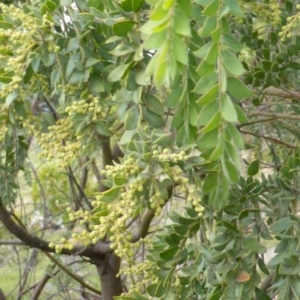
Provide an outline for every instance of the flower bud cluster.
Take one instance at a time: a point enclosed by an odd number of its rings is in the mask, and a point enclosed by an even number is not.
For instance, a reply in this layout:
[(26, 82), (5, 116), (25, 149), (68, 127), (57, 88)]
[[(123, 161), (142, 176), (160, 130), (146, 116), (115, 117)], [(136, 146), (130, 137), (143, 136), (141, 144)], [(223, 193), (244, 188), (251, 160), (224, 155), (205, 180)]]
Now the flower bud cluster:
[[(293, 36), (299, 35), (299, 29), (298, 31), (300, 24), (300, 12), (292, 16), (289, 16), (287, 19), (287, 24), (283, 26), (282, 27), (281, 32), (279, 32), (279, 36), (281, 41), (283, 42), (287, 39), (285, 38), (289, 38)], [(297, 4), (296, 7), (299, 11), (300, 9), (300, 4)]]
[[(4, 97), (16, 90), (23, 91), (23, 78), (26, 73), (28, 65), (28, 59), (32, 50), (38, 46), (46, 45), (49, 51), (57, 52), (61, 49), (56, 44), (55, 38), (51, 39), (49, 33), (55, 25), (44, 16), (42, 20), (30, 14), (26, 14), (23, 10), (18, 8), (13, 5), (7, 6), (0, 2), (0, 9), (3, 13), (4, 16), (9, 16), (10, 20), (11, 28), (6, 29), (0, 28), (0, 38), (1, 42), (0, 47), (1, 57), (0, 55), (1, 67), (6, 73), (13, 72), (11, 80), (8, 84), (3, 85), (0, 92), (0, 97)], [(34, 75), (28, 84), (31, 88)], [(49, 84), (44, 84), (42, 90), (44, 91)], [(31, 92), (38, 89), (35, 85)], [(43, 77), (40, 73), (38, 77)], [(45, 39), (45, 35), (47, 35), (47, 39)]]
[(201, 217), (202, 217), (203, 213), (205, 209), (201, 204), (201, 199), (197, 193), (194, 185), (188, 184), (187, 187), (188, 196), (187, 197), (187, 201), (191, 203), (195, 208), (195, 211), (198, 212), (198, 216)]
[(134, 286), (130, 289), (130, 293), (125, 293), (121, 295), (126, 296), (128, 297), (133, 296), (132, 293), (138, 293), (143, 290), (143, 287), (149, 285), (149, 283), (157, 283), (158, 277), (151, 271), (156, 269), (156, 263), (148, 260), (147, 259), (138, 264), (134, 264), (128, 267), (124, 266), (120, 271), (119, 275), (124, 275), (129, 277), (133, 276), (139, 278), (135, 282)]
[(48, 127), (49, 131), (48, 133), (37, 134), (36, 137), (38, 141), (40, 146), (44, 150), (38, 155), (52, 161), (53, 157), (57, 157), (62, 161), (61, 166), (64, 167), (68, 165), (72, 159), (77, 155), (79, 150), (81, 147), (81, 142), (82, 136), (77, 136), (76, 139), (72, 140), (72, 136), (70, 136), (72, 132), (73, 122), (70, 118), (59, 119), (56, 124)]
[[(115, 253), (119, 256), (123, 258), (129, 259), (134, 253), (133, 247), (137, 245), (133, 245), (130, 241), (132, 237), (130, 233), (126, 230), (126, 226), (130, 220), (133, 220), (136, 210), (140, 207), (139, 198), (133, 194), (135, 194), (135, 187), (132, 186), (132, 189), (129, 187), (124, 188), (120, 193), (118, 201), (107, 205), (108, 215), (99, 217), (99, 225), (94, 225), (92, 231), (95, 237), (101, 238), (108, 234), (110, 238), (111, 244), (111, 248), (115, 250)], [(101, 195), (96, 196), (97, 202), (101, 201)]]
[(14, 20), (14, 26), (10, 29), (0, 29), (0, 39), (6, 41), (0, 45), (1, 54), (1, 62), (3, 63), (4, 71), (7, 72), (13, 71), (14, 74), (10, 83), (2, 86), (0, 93), (0, 97), (4, 97), (15, 90), (19, 90), (22, 85), (23, 76), (26, 69), (26, 61), (29, 51), (36, 43), (32, 37), (36, 32), (36, 18), (26, 14), (21, 10), (14, 6), (7, 6), (1, 3), (0, 4), (0, 8), (3, 12), (3, 15), (9, 15), (10, 18)]
[(61, 244), (49, 243), (49, 247), (53, 249), (54, 248), (56, 253), (58, 254), (62, 252), (63, 249), (73, 250), (74, 249), (74, 245), (72, 243), (68, 242), (69, 241), (65, 238), (61, 238)]
[(98, 97), (94, 97), (91, 95), (85, 100), (81, 100), (77, 102), (74, 101), (70, 106), (67, 106), (65, 110), (71, 118), (77, 114), (83, 114), (87, 115), (91, 117), (92, 121), (97, 121), (95, 120), (99, 119), (99, 115), (102, 111), (101, 107), (99, 104), (99, 99)]
[(171, 161), (176, 163), (180, 161), (184, 161), (188, 159), (188, 155), (183, 151), (182, 151), (179, 153), (172, 153), (170, 149), (166, 148), (161, 151), (155, 150), (152, 152), (153, 158), (157, 158), (162, 161)]
[(121, 163), (123, 164), (118, 164), (114, 166), (108, 165), (107, 164), (106, 169), (101, 171), (101, 174), (107, 177), (121, 177), (128, 178), (132, 175), (133, 175), (137, 174), (140, 170), (140, 167), (139, 167), (134, 159), (135, 158), (130, 157), (128, 158)]
[(281, 23), (281, 16), (282, 12), (281, 5), (278, 0), (270, 0), (266, 3), (262, 1), (243, 1), (243, 8), (245, 11), (249, 10), (256, 14), (257, 18), (261, 20), (263, 22), (267, 22), (268, 25), (277, 25)]

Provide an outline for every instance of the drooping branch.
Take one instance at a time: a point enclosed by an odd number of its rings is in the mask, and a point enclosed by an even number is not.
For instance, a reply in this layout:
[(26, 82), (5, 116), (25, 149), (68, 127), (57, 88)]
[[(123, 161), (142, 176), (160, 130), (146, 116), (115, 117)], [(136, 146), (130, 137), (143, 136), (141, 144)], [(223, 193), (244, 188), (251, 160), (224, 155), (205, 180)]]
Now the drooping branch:
[(243, 130), (239, 130), (241, 133), (254, 136), (260, 138), (271, 141), (272, 142), (282, 145), (286, 147), (294, 149), (298, 149), (298, 147), (289, 144), (281, 141), (277, 139), (265, 136), (251, 132)]
[(248, 116), (251, 117), (262, 116), (269, 117), (277, 119), (284, 119), (295, 120), (300, 121), (300, 116), (288, 114), (275, 113), (269, 112), (256, 111), (256, 112), (249, 113)]
[[(46, 252), (54, 253), (55, 249), (49, 247), (49, 242), (36, 236), (32, 234), (22, 227), (14, 222), (10, 214), (0, 200), (0, 220), (8, 231), (21, 240), (25, 244), (30, 247), (37, 248)], [(88, 257), (92, 259), (97, 256), (100, 257), (104, 255), (112, 252), (109, 243), (101, 242), (96, 243), (98, 244), (85, 247), (80, 245), (75, 245), (73, 250), (63, 248), (61, 253), (67, 255), (79, 255)]]
[[(274, 96), (286, 98), (290, 99), (294, 98), (300, 100), (300, 92), (286, 90), (280, 89), (273, 87), (269, 87), (265, 89), (264, 89), (262, 93), (263, 93)], [(257, 94), (257, 91), (254, 91), (255, 94)]]
[(255, 120), (250, 122), (238, 124), (236, 127), (239, 129), (243, 127), (252, 125), (262, 123), (272, 122), (273, 121), (278, 119), (274, 117), (270, 118), (263, 119), (257, 120)]

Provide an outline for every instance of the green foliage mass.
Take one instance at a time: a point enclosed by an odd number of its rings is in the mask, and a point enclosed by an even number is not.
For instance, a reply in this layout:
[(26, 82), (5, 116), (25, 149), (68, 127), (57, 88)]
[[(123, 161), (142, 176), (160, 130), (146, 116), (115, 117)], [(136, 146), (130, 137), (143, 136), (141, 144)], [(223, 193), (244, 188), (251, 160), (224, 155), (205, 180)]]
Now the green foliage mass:
[[(50, 246), (59, 254), (64, 249), (73, 250), (76, 244), (91, 246), (105, 240), (123, 262), (121, 271), (129, 291), (114, 299), (271, 299), (275, 294), (280, 299), (300, 299), (299, 210), (298, 206), (300, 157), (298, 149), (300, 112), (299, 75), (300, 66), (299, 1), (173, 0), (74, 0), (37, 0), (0, 5), (0, 187), (1, 205), (13, 205), (22, 186), (18, 184), (19, 171), (28, 171), (27, 156), (34, 143), (41, 161), (52, 161), (51, 168), (39, 169), (32, 185), (33, 201), (42, 201), (46, 197), (47, 205), (54, 214), (68, 206), (69, 220), (83, 226), (82, 231), (68, 235), (59, 243), (51, 242)], [(267, 264), (264, 259), (267, 241), (276, 240), (275, 255)], [(120, 150), (117, 156), (111, 148)]]

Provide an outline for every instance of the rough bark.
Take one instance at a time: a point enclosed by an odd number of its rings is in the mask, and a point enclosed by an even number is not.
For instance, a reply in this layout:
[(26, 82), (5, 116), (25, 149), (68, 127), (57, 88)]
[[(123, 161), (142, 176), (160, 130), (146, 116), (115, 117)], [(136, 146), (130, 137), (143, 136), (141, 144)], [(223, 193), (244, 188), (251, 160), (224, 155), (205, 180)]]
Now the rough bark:
[(121, 260), (120, 259), (120, 258), (113, 253), (106, 255), (106, 257), (102, 260), (98, 262), (96, 260), (97, 270), (100, 277), (101, 285), (102, 299), (105, 300), (113, 300), (113, 297), (116, 296), (120, 295), (122, 292), (122, 288), (121, 279), (116, 275), (119, 273)]
[(0, 289), (0, 300), (6, 300), (7, 299), (1, 288)]

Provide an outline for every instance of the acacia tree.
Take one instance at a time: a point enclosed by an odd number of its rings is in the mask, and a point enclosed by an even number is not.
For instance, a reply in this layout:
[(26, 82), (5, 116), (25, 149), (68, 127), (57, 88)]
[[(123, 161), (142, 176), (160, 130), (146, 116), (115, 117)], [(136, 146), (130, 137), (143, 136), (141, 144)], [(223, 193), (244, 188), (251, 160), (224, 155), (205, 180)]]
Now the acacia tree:
[[(0, 31), (1, 166), (0, 219), (6, 229), (25, 245), (39, 249), (59, 263), (49, 253), (84, 257), (96, 266), (100, 278), (102, 299), (222, 299), (271, 299), (275, 294), (280, 299), (300, 299), (299, 229), (298, 202), (300, 160), (298, 148), (300, 114), (298, 84), (300, 40), (298, 36), (299, 14), (297, 1), (177, 0), (113, 0), (99, 1), (44, 0), (1, 4)], [(42, 203), (45, 220), (56, 213), (58, 207), (69, 212), (69, 229), (60, 242), (51, 239), (51, 235), (46, 233), (44, 237), (35, 234), (22, 223), (15, 206), (24, 187), (19, 178), (34, 173), (33, 194)], [(276, 255), (267, 265), (264, 259), (268, 240), (277, 241)], [(30, 168), (28, 157), (33, 144), (39, 147), (39, 160), (33, 160)], [(54, 169), (43, 171), (36, 165), (48, 160)]]

